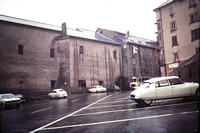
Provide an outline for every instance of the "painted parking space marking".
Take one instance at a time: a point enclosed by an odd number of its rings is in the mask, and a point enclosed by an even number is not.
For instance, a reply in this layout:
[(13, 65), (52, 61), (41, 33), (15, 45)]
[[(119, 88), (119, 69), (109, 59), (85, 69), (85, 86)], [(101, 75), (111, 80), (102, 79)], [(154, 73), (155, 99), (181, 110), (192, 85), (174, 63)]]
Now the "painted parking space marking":
[(62, 121), (62, 120), (67, 118), (81, 111), (90, 107), (91, 106), (92, 106), (97, 103), (113, 95), (112, 93), (111, 95), (109, 95), (93, 103), (88, 105), (88, 106), (82, 108), (70, 114), (60, 118), (61, 119), (58, 119), (50, 123), (36, 129), (30, 132), (30, 133), (34, 133), (38, 131), (42, 130), (47, 127), (60, 121)]
[(71, 101), (74, 102), (81, 100), (79, 99), (75, 100)]
[(51, 107), (47, 108), (46, 108), (35, 111), (31, 112), (32, 114), (36, 113), (47, 110), (53, 108)]
[[(92, 109), (105, 108), (109, 108), (113, 107), (124, 106), (124, 104), (120, 104), (116, 105), (112, 105), (106, 106), (102, 106), (98, 107), (100, 106), (96, 107), (92, 107), (86, 109), (89, 109), (87, 110)], [(127, 105), (131, 105), (136, 104), (138, 103), (131, 103), (129, 104), (125, 104)]]
[(56, 127), (44, 128), (40, 130), (50, 130), (61, 129), (68, 128), (77, 127), (90, 126), (104, 124), (115, 123), (120, 122), (124, 122), (138, 120), (150, 119), (155, 118), (167, 117), (172, 116), (179, 115), (192, 114), (200, 112), (198, 111), (193, 111), (189, 112), (184, 112), (172, 114), (169, 114), (157, 115), (145, 117), (133, 118), (125, 119), (110, 121), (106, 121), (91, 123), (80, 124), (74, 125), (62, 126)]
[(106, 111), (91, 113), (77, 114), (72, 115), (75, 116), (79, 116), (94, 115), (99, 114), (114, 113), (120, 112), (133, 111), (141, 110), (152, 109), (160, 108), (164, 107), (177, 106), (191, 104), (195, 104), (199, 102), (191, 102), (189, 103), (185, 103), (175, 104), (167, 105), (157, 106), (153, 106), (149, 107), (141, 108), (128, 109), (120, 110)]

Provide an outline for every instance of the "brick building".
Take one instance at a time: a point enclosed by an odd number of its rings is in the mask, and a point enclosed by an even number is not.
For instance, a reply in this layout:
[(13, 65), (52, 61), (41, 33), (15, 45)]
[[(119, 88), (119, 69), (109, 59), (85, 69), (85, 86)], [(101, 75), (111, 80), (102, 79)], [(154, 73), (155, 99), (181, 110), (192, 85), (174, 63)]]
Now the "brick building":
[(198, 0), (167, 0), (167, 1), (155, 9), (154, 10), (156, 13), (157, 23), (156, 21), (157, 27), (157, 34), (158, 32), (157, 41), (161, 49), (160, 55), (161, 69), (161, 74), (162, 76), (167, 75), (169, 75), (173, 70), (174, 69), (178, 67), (184, 62), (196, 54), (199, 53), (199, 47), (200, 41), (199, 43), (200, 35), (200, 21), (199, 17), (200, 9), (200, 1)]

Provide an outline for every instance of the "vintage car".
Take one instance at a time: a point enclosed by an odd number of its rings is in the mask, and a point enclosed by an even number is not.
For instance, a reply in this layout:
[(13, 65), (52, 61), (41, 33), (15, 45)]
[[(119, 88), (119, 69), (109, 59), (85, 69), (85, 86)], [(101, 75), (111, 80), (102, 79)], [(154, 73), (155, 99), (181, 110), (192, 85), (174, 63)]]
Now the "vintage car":
[(93, 86), (93, 88), (89, 89), (89, 92), (103, 92), (107, 91), (107, 89), (100, 85), (96, 85), (98, 86)]
[(21, 101), (21, 99), (17, 97), (13, 96), (15, 95), (11, 93), (7, 93), (5, 94), (0, 94), (0, 107), (2, 108), (10, 106), (13, 106), (20, 107)]
[(51, 98), (57, 98), (55, 99), (62, 98), (66, 98), (67, 96), (67, 92), (63, 89), (53, 89), (52, 92), (51, 92), (47, 95)]
[(184, 82), (176, 76), (165, 76), (167, 77), (162, 77), (152, 78), (141, 83), (141, 85), (135, 90), (130, 93), (129, 98), (135, 101), (136, 103), (146, 105), (150, 105), (153, 101), (157, 100), (175, 98), (181, 98), (195, 96), (199, 98), (199, 85), (198, 83), (188, 82)]

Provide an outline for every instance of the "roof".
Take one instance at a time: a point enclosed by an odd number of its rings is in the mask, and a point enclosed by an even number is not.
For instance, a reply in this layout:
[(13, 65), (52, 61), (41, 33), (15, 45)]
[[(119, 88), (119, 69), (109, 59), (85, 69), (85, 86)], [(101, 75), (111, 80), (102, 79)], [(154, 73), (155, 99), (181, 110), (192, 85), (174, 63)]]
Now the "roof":
[[(75, 29), (73, 29), (67, 28), (67, 35), (77, 37), (88, 39), (104, 42), (112, 43), (115, 44), (119, 44), (119, 43), (108, 37), (104, 35), (97, 33), (99, 36), (99, 37), (96, 36), (96, 32), (94, 31), (87, 30), (79, 28)], [(0, 14), (0, 21), (10, 22), (24, 25), (28, 25), (29, 26), (42, 28), (56, 31), (61, 31), (61, 26), (58, 26), (50, 24), (43, 23), (29, 20), (17, 18), (3, 15)]]
[(105, 30), (107, 29), (102, 29), (98, 28), (96, 31), (96, 33), (98, 33), (102, 35), (107, 36), (113, 40), (114, 40), (119, 43), (122, 44), (124, 42), (133, 44), (147, 47), (155, 48), (159, 49), (159, 47), (157, 43), (157, 42), (152, 40), (139, 37), (129, 35), (115, 31)]
[(182, 67), (184, 67), (197, 61), (199, 61), (199, 58), (200, 54), (198, 53), (196, 54), (184, 62), (180, 65), (178, 65), (180, 66), (176, 68), (172, 71), (174, 71)]
[(153, 10), (154, 11), (167, 5), (173, 2), (175, 0), (168, 0), (162, 4), (158, 7)]

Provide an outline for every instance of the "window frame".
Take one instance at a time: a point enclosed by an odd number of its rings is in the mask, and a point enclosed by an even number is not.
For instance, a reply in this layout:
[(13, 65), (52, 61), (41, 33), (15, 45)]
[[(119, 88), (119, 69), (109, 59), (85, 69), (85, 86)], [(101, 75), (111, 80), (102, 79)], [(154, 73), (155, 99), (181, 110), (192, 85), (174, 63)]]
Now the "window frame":
[(178, 52), (173, 53), (174, 55), (174, 62), (178, 62), (179, 60)]
[(190, 24), (197, 22), (200, 20), (199, 15), (199, 13), (197, 12), (193, 12), (195, 13), (190, 14)]
[(177, 40), (177, 36), (172, 36), (172, 48), (174, 46), (178, 46), (179, 45)]
[(200, 28), (196, 29), (191, 31), (191, 40), (192, 42), (200, 39)]
[(79, 52), (80, 54), (84, 54), (84, 46), (80, 46), (79, 48)]
[(173, 6), (169, 8), (169, 14), (172, 18), (173, 17), (174, 13), (175, 15)]
[(172, 21), (170, 24), (170, 30), (173, 31), (177, 29), (176, 22), (177, 21)]
[(20, 44), (18, 44), (18, 53), (19, 55), (23, 55), (24, 53), (24, 46)]
[(196, 0), (189, 0), (189, 8), (196, 6), (197, 4)]
[(117, 51), (115, 49), (113, 52), (113, 58), (116, 59), (117, 59)]
[(51, 47), (50, 52), (50, 56), (51, 58), (55, 58), (55, 49), (52, 49)]

